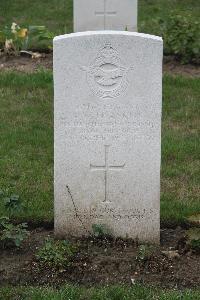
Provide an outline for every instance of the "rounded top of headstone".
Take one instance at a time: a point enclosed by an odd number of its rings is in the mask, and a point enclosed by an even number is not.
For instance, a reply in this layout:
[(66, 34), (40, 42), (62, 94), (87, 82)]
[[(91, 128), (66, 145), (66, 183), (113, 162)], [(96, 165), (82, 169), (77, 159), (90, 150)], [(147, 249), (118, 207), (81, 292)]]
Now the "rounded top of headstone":
[(80, 37), (97, 36), (104, 35), (104, 36), (108, 35), (117, 36), (125, 36), (142, 38), (162, 42), (162, 37), (157, 36), (153, 35), (135, 32), (123, 31), (104, 30), (100, 31), (89, 31), (73, 33), (61, 35), (54, 37), (54, 42), (65, 39), (72, 38)]

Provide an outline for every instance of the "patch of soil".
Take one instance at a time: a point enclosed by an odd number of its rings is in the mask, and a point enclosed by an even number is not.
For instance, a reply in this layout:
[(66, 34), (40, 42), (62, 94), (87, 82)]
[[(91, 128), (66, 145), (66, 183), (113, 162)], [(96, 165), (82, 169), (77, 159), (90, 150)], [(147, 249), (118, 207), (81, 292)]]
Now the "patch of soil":
[(167, 73), (173, 75), (181, 75), (191, 77), (200, 77), (200, 66), (198, 65), (186, 64), (184, 65), (177, 61), (173, 58), (169, 57), (164, 57), (163, 69), (164, 73)]
[(3, 70), (11, 70), (28, 73), (32, 73), (42, 69), (40, 68), (51, 69), (53, 68), (53, 54), (51, 53), (47, 54), (43, 53), (41, 58), (37, 58), (33, 59), (29, 57), (21, 56), (0, 56), (0, 71)]
[[(42, 68), (51, 69), (53, 68), (53, 54), (51, 53), (44, 53), (41, 58), (37, 58), (33, 59), (29, 57), (20, 56), (16, 57), (12, 57), (0, 56), (0, 70), (14, 70), (22, 72), (31, 73), (36, 71)], [(165, 57), (164, 60), (163, 70), (165, 74), (166, 73), (174, 75), (180, 75), (192, 77), (200, 77), (200, 66), (192, 65), (191, 64), (183, 65), (178, 62), (172, 57)]]
[[(200, 255), (191, 251), (186, 247), (184, 238), (185, 232), (182, 228), (178, 227), (175, 229), (161, 229), (161, 243), (160, 247), (156, 247), (145, 259), (138, 258), (138, 253), (139, 245), (132, 240), (112, 239), (95, 239), (91, 237), (79, 239), (70, 239), (71, 242), (79, 245), (78, 250), (73, 259), (69, 267), (65, 268), (61, 271), (57, 271), (46, 267), (41, 267), (35, 256), (38, 248), (42, 246), (47, 236), (53, 236), (53, 232), (49, 230), (39, 229), (32, 230), (31, 235), (20, 250), (14, 249), (0, 250), (0, 286), (9, 284), (16, 285), (20, 284), (42, 285), (47, 283), (56, 286), (69, 282), (83, 284), (89, 286), (96, 284), (100, 285), (120, 283), (133, 284), (134, 282), (158, 285), (171, 288), (196, 287), (200, 287), (200, 278), (199, 274), (200, 266)], [(163, 253), (163, 251), (172, 251), (176, 249), (176, 257), (170, 258)]]

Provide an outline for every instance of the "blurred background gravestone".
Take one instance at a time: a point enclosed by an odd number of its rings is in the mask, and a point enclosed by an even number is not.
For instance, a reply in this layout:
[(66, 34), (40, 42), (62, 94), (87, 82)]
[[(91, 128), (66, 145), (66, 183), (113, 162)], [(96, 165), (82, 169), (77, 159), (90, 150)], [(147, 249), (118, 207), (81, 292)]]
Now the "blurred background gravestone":
[(85, 31), (102, 30), (137, 31), (137, 0), (74, 0), (74, 32)]

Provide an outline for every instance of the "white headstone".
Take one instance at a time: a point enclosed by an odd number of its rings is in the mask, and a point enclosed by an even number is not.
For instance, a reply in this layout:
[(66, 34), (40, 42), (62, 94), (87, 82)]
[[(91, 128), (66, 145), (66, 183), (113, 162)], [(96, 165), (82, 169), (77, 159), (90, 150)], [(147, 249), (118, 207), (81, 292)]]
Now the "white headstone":
[(158, 242), (160, 229), (160, 169), (161, 147), (161, 113), (162, 91), (162, 41), (160, 37), (136, 33), (109, 31), (98, 31), (72, 34), (59, 36), (54, 39), (54, 50), (55, 122), (55, 232), (57, 236), (73, 235), (77, 236), (86, 235), (92, 232), (92, 225), (97, 224), (104, 227), (114, 236), (137, 238), (143, 241)]
[(137, 0), (74, 0), (74, 32), (88, 31), (99, 30), (120, 30), (137, 31)]

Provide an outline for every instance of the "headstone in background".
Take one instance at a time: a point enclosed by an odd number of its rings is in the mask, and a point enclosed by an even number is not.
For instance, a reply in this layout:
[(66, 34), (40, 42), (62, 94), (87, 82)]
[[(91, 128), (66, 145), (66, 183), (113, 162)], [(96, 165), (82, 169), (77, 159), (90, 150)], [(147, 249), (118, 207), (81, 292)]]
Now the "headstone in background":
[(137, 238), (142, 241), (158, 242), (160, 229), (160, 169), (161, 147), (161, 113), (162, 91), (162, 41), (160, 37), (136, 33), (109, 31), (97, 31), (59, 36), (54, 39), (54, 60), (55, 112), (55, 232), (57, 236), (73, 235), (77, 236), (86, 235), (92, 232), (92, 225), (102, 226), (114, 236)]
[(74, 0), (74, 32), (88, 31), (103, 30), (118, 30), (122, 31), (124, 30), (133, 31), (137, 31), (137, 0)]

